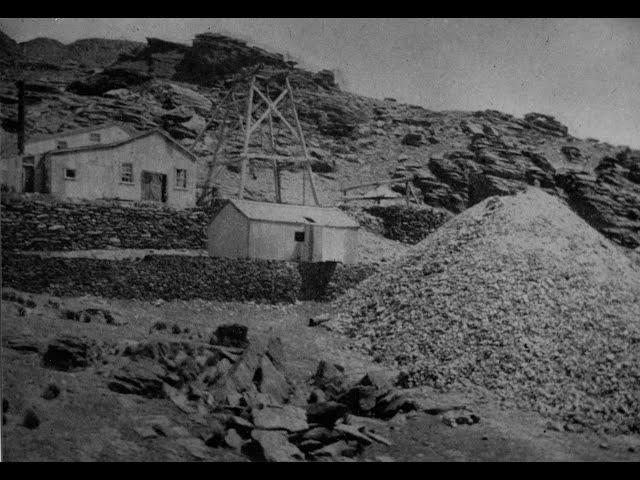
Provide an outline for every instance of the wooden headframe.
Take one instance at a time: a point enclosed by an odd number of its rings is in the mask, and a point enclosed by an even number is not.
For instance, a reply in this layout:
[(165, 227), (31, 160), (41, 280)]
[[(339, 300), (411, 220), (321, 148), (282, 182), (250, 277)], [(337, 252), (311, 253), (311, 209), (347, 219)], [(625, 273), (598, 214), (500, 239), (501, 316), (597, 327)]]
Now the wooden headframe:
[[(306, 178), (308, 177), (314, 204), (319, 205), (311, 164), (302, 128), (297, 112), (293, 90), (287, 76), (284, 77), (284, 86), (273, 101), (268, 85), (275, 77), (266, 78), (253, 73), (250, 78), (244, 111), (244, 115), (239, 111), (235, 97), (237, 87), (227, 93), (212, 113), (211, 119), (191, 146), (192, 150), (202, 138), (206, 129), (211, 126), (221, 109), (225, 109), (222, 122), (217, 128), (216, 142), (204, 187), (203, 196), (208, 194), (212, 180), (217, 175), (216, 168), (222, 168), (235, 160), (219, 162), (217, 158), (222, 145), (228, 134), (229, 117), (238, 119), (243, 136), (243, 147), (239, 158), (234, 161), (241, 161), (238, 197), (244, 198), (249, 162), (259, 160), (268, 161), (267, 167), (273, 170), (275, 193), (275, 201), (281, 204), (282, 198), (280, 172), (280, 162), (303, 164), (302, 185), (302, 204), (306, 204)], [(298, 157), (288, 157), (277, 154), (276, 135), (274, 131), (274, 116), (278, 119), (280, 124), (288, 129), (300, 145), (301, 153)], [(251, 139), (264, 125), (268, 125), (269, 147), (270, 153), (265, 152), (255, 153), (250, 152)], [(288, 101), (293, 119), (287, 120), (280, 107)], [(255, 119), (254, 116), (264, 107), (263, 111)], [(263, 82), (264, 86), (258, 85)]]

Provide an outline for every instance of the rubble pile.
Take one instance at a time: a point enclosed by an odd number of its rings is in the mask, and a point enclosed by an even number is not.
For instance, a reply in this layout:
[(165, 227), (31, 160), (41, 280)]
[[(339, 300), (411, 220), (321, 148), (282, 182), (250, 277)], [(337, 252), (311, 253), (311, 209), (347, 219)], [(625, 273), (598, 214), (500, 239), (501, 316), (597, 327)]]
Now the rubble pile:
[[(321, 360), (314, 375), (306, 382), (294, 382), (287, 371), (284, 347), (279, 337), (248, 338), (248, 327), (238, 324), (222, 324), (212, 334), (178, 338), (165, 337), (144, 341), (123, 340), (115, 344), (98, 344), (84, 337), (65, 336), (50, 340), (43, 358), (43, 367), (66, 371), (77, 371), (92, 367), (104, 378), (109, 389), (119, 394), (169, 400), (190, 419), (189, 426), (171, 426), (168, 418), (132, 427), (144, 440), (161, 435), (172, 436), (177, 428), (187, 450), (203, 460), (213, 453), (210, 448), (230, 449), (254, 461), (344, 460), (357, 455), (367, 446), (376, 443), (391, 446), (391, 442), (378, 432), (384, 421), (409, 412), (420, 411), (442, 416), (442, 421), (452, 426), (477, 423), (480, 417), (467, 411), (461, 412), (458, 407), (435, 408), (422, 398), (394, 388), (390, 378), (378, 372), (370, 372), (355, 381), (338, 365)], [(466, 420), (472, 414), (473, 421)]]
[(198, 299), (225, 301), (259, 301), (273, 303), (291, 303), (303, 298), (321, 300), (334, 298), (376, 271), (376, 267), (363, 264), (347, 265), (337, 264), (328, 282), (311, 291), (301, 292), (303, 282), (297, 263), (261, 260), (215, 258), (206, 256), (148, 255), (141, 260), (111, 260), (80, 258), (40, 258), (34, 255), (3, 254), (2, 263), (3, 286), (33, 293), (47, 293), (58, 296), (80, 296), (89, 294), (103, 297), (148, 300)]
[(572, 429), (585, 428), (615, 432), (639, 432), (640, 406), (636, 390), (640, 380), (640, 278), (629, 257), (574, 214), (562, 201), (535, 188), (512, 197), (492, 197), (459, 215), (417, 245), (397, 263), (366, 280), (335, 302), (342, 313), (322, 325), (352, 337), (354, 346), (402, 370), (401, 385), (428, 385), (444, 390), (476, 384), (496, 392), (505, 403), (534, 410), (567, 423)]

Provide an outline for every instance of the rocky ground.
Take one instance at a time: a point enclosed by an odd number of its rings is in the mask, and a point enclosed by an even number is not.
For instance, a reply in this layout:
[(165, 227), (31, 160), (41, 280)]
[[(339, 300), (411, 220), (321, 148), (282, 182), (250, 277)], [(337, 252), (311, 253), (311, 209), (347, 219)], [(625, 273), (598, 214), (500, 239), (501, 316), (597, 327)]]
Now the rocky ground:
[[(109, 301), (97, 297), (67, 298), (25, 294), (8, 290), (2, 305), (3, 424), (2, 429), (3, 460), (261, 461), (266, 460), (358, 461), (565, 460), (635, 460), (640, 450), (640, 443), (632, 437), (560, 432), (548, 429), (543, 418), (515, 410), (504, 410), (489, 392), (476, 396), (439, 393), (431, 389), (396, 390), (386, 382), (395, 373), (348, 349), (344, 339), (307, 324), (310, 318), (321, 318), (326, 307), (312, 303), (281, 307), (241, 303)], [(247, 343), (240, 327), (238, 335), (218, 327), (231, 324), (248, 327)], [(332, 365), (342, 365), (343, 373)]]
[[(198, 35), (190, 46), (149, 38), (146, 44), (91, 39), (66, 45), (45, 38), (18, 44), (0, 32), (0, 115), (3, 156), (15, 149), (17, 78), (29, 79), (27, 134), (53, 133), (115, 121), (134, 132), (161, 126), (186, 147), (191, 146), (226, 90), (259, 63), (265, 73), (288, 68), (323, 204), (342, 202), (341, 185), (409, 176), (421, 207), (382, 207), (360, 202), (342, 206), (363, 224), (358, 268), (343, 270), (337, 294), (371, 276), (334, 304), (298, 301), (305, 282), (285, 282), (276, 293), (290, 304), (265, 305), (274, 295), (270, 264), (258, 274), (252, 262), (224, 266), (201, 256), (203, 213), (126, 212), (143, 231), (127, 237), (109, 205), (67, 206), (17, 201), (18, 209), (3, 202), (2, 229), (3, 257), (3, 280), (2, 329), (3, 458), (14, 460), (212, 460), (216, 461), (565, 460), (639, 460), (638, 399), (640, 264), (640, 152), (590, 139), (578, 139), (552, 117), (534, 112), (519, 119), (497, 111), (437, 112), (388, 99), (376, 100), (341, 91), (330, 72), (305, 72), (281, 56), (217, 34)], [(254, 169), (248, 186), (250, 199), (273, 199), (272, 172)], [(284, 201), (300, 201), (301, 175), (287, 166), (283, 174)], [(236, 193), (238, 169), (224, 168), (214, 183), (220, 196)], [(202, 185), (213, 148), (213, 128), (196, 147)], [(281, 155), (295, 155), (293, 138), (280, 131), (277, 148)], [(236, 134), (222, 150), (227, 159), (237, 155), (242, 142)], [(106, 246), (93, 238), (95, 214), (108, 233)], [(217, 294), (221, 292), (243, 293), (243, 303)], [(289, 279), (300, 277), (290, 266), (280, 265)], [(226, 279), (237, 268), (246, 278)], [(541, 189), (511, 197), (534, 184)], [(166, 237), (172, 242), (155, 243), (146, 239)], [(180, 252), (150, 250), (159, 248), (186, 249)], [(172, 233), (188, 227), (187, 237)]]
[(403, 258), (374, 275), (338, 299), (336, 307), (342, 313), (324, 324), (353, 338), (353, 346), (403, 370), (400, 383), (406, 385), (429, 385), (445, 391), (455, 386), (481, 385), (499, 394), (504, 403), (534, 410), (560, 423), (558, 428), (573, 430), (591, 429), (613, 433), (638, 433), (640, 369), (640, 276), (637, 267), (626, 254), (580, 219), (565, 204), (538, 189), (512, 196), (490, 198), (453, 219), (412, 249)]

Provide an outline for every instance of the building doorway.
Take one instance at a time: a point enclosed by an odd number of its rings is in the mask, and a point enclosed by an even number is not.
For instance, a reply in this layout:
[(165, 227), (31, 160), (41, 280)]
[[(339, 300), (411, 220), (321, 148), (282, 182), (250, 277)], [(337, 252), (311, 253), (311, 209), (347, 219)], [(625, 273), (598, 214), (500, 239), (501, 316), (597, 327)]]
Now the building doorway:
[(26, 193), (33, 193), (35, 186), (35, 168), (33, 164), (29, 165), (23, 164), (22, 169), (22, 191)]
[(142, 201), (150, 201), (166, 203), (167, 199), (167, 175), (153, 172), (143, 171), (141, 180), (142, 194)]

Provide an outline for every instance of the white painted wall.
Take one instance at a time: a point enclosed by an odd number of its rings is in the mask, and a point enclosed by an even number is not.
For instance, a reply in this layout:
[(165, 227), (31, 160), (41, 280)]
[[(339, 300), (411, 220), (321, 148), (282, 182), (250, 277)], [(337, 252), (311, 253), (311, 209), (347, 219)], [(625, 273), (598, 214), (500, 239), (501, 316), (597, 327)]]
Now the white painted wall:
[(226, 205), (216, 216), (210, 224), (208, 228), (208, 250), (210, 255), (214, 257), (235, 258), (246, 258), (248, 254), (249, 222), (236, 208), (231, 205)]
[[(358, 244), (358, 229), (329, 227), (307, 224), (294, 224), (269, 221), (249, 220), (233, 206), (228, 203), (212, 221), (208, 228), (208, 248), (210, 256), (232, 258), (246, 258), (288, 261), (308, 261), (321, 262), (332, 261), (346, 263), (355, 263)], [(305, 242), (296, 242), (295, 232), (305, 232)]]
[[(196, 165), (193, 160), (166, 140), (159, 133), (119, 146), (106, 149), (62, 153), (49, 156), (49, 172), (50, 192), (54, 197), (88, 199), (111, 198), (135, 201), (142, 201), (142, 186), (141, 179), (143, 171), (167, 174), (167, 205), (179, 208), (195, 206), (195, 185)], [(121, 181), (121, 163), (133, 163), (133, 183), (129, 184)], [(176, 172), (178, 168), (187, 170), (187, 189), (176, 187)], [(71, 180), (65, 178), (65, 169), (76, 169), (76, 180)]]

